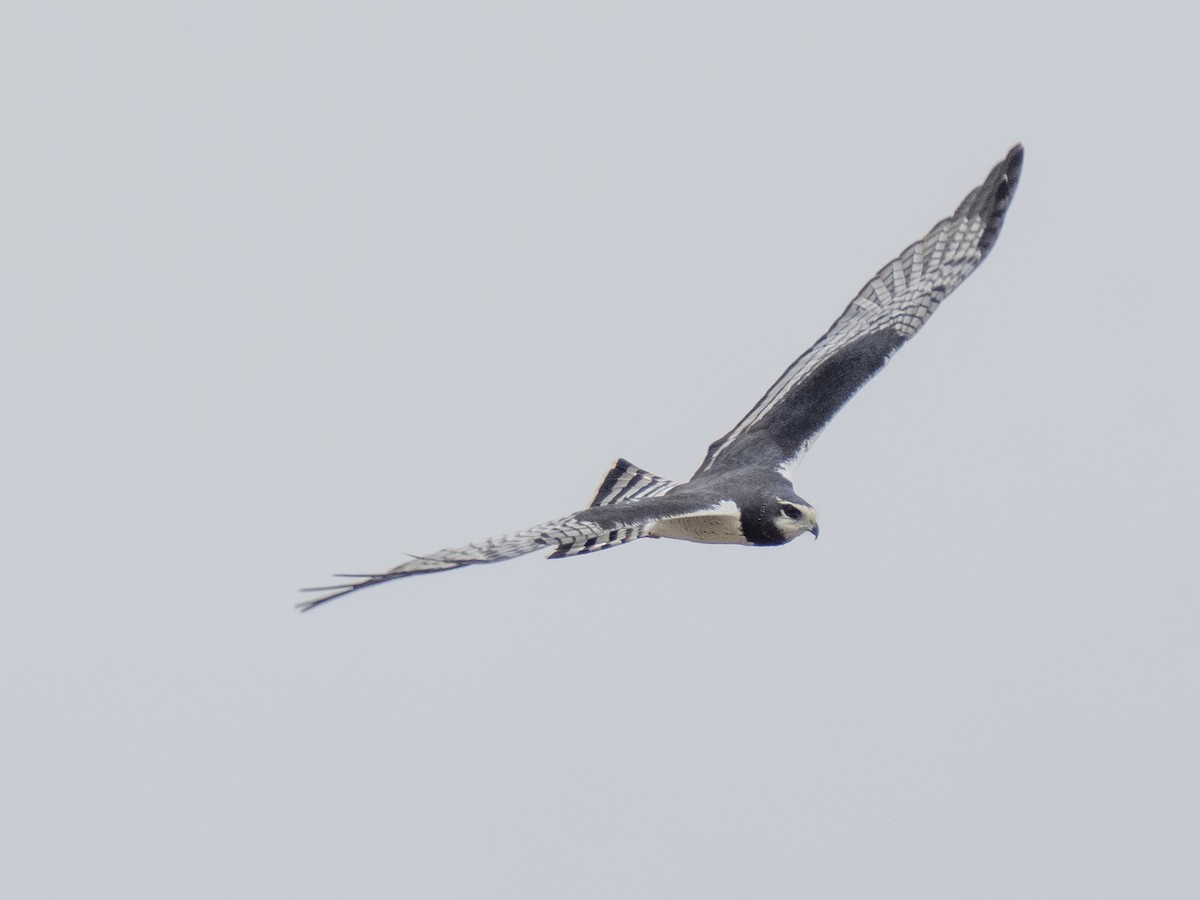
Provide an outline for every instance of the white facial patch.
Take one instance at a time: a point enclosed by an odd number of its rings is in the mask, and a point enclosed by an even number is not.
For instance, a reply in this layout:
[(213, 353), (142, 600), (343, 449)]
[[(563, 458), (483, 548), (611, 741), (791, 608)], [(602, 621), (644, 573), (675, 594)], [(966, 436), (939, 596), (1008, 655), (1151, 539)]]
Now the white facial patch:
[(775, 525), (788, 541), (801, 534), (812, 530), (816, 525), (817, 518), (815, 509), (806, 505), (792, 503), (779, 498), (780, 505), (788, 511), (777, 516), (774, 521)]

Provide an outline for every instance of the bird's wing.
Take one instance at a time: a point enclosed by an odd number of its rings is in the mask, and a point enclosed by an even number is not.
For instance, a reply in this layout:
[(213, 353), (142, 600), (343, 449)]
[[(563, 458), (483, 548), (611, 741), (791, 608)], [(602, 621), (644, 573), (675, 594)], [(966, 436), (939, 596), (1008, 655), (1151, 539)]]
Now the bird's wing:
[(942, 300), (978, 266), (994, 245), (1017, 185), (1024, 154), (1019, 143), (994, 167), (982, 185), (970, 192), (955, 212), (883, 268), (863, 288), (827, 332), (785, 371), (754, 407), (730, 432), (713, 443), (696, 475), (749, 465), (771, 464), (788, 474), (834, 415), (925, 322)]
[(414, 575), (444, 571), (471, 565), (490, 563), (511, 559), (543, 549), (550, 549), (549, 559), (585, 554), (626, 543), (646, 535), (653, 525), (665, 520), (714, 511), (712, 502), (692, 497), (660, 496), (586, 509), (574, 514), (500, 537), (419, 556), (383, 573), (359, 575), (339, 575), (334, 577), (358, 579), (345, 584), (303, 589), (307, 592), (319, 592), (323, 595), (297, 605), (304, 611), (363, 588)]

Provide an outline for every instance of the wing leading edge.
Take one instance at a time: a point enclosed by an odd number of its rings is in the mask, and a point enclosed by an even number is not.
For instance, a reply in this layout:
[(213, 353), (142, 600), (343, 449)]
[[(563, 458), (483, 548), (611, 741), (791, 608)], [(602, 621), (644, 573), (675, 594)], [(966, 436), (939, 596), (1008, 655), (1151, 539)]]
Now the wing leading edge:
[(994, 246), (1020, 176), (1024, 150), (1019, 143), (993, 168), (983, 183), (968, 194), (952, 216), (936, 224), (925, 237), (905, 249), (898, 258), (884, 266), (862, 289), (826, 333), (784, 372), (754, 407), (730, 432), (713, 443), (695, 476), (753, 464), (768, 464), (784, 470), (792, 469), (835, 414), (920, 329), (942, 300), (980, 264)]

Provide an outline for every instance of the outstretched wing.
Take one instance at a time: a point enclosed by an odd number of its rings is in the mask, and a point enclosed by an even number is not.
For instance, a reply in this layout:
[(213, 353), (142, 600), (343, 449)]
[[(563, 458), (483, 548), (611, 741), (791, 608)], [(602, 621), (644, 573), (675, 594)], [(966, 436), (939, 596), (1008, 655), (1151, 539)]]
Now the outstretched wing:
[(962, 202), (953, 216), (942, 221), (871, 279), (826, 333), (785, 371), (755, 406), (730, 432), (713, 443), (696, 475), (747, 465), (773, 465), (786, 473), (797, 464), (811, 444), (838, 411), (926, 321), (942, 300), (978, 266), (994, 245), (1018, 182), (1024, 151), (1019, 143)]
[(307, 611), (326, 602), (364, 588), (401, 578), (511, 559), (543, 549), (552, 549), (549, 559), (576, 556), (620, 545), (645, 536), (655, 523), (705, 511), (710, 504), (692, 498), (663, 496), (637, 500), (589, 509), (518, 532), (464, 546), (440, 550), (411, 560), (383, 573), (362, 575), (340, 575), (334, 577), (358, 579), (347, 584), (303, 589), (308, 592), (322, 592), (323, 596), (298, 604), (301, 611)]

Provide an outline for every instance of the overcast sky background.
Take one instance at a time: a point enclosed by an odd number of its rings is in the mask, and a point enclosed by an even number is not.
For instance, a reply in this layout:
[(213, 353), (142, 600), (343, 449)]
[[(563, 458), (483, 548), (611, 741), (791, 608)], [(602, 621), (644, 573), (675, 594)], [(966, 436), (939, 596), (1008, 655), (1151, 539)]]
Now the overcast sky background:
[[(1190, 898), (1200, 895), (1200, 695), (1197, 539), (1197, 65), (1191, 27), (1153, 0), (1118, 14), (1071, 4), (267, 3), (13, 4), (0, 37), (3, 192), (4, 625), (0, 640), (0, 888), (10, 897), (952, 897)], [(838, 314), (865, 279), (955, 206), (1018, 139), (1027, 145), (1025, 175), (995, 253), (812, 448), (796, 486), (821, 512), (822, 537), (771, 551), (650, 541), (561, 563), (529, 558), (376, 588), (301, 617), (296, 588), (552, 518), (583, 506), (615, 456), (680, 479)]]

